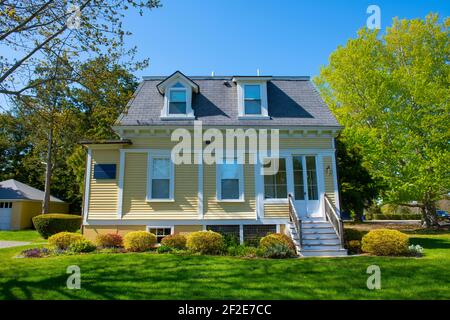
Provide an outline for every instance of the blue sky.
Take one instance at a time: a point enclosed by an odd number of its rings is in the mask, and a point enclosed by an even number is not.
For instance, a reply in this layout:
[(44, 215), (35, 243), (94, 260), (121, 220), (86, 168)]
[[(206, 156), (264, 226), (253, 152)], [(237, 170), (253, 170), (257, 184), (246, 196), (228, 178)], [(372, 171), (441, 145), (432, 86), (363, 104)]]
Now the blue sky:
[(141, 17), (136, 13), (127, 13), (124, 26), (134, 34), (126, 40), (129, 45), (137, 45), (139, 50), (138, 58), (149, 57), (151, 62), (149, 67), (137, 75), (167, 75), (178, 69), (189, 75), (210, 75), (213, 70), (216, 75), (255, 75), (258, 67), (263, 75), (317, 75), (321, 66), (327, 63), (328, 57), (336, 48), (355, 36), (358, 29), (366, 25), (366, 21), (369, 16), (366, 12), (367, 7), (373, 3), (381, 8), (381, 29), (383, 30), (391, 24), (393, 17), (406, 18), (424, 17), (430, 12), (438, 12), (441, 17), (450, 16), (450, 0), (394, 1), (332, 0), (297, 1), (239, 0), (162, 0), (163, 7), (146, 13)]

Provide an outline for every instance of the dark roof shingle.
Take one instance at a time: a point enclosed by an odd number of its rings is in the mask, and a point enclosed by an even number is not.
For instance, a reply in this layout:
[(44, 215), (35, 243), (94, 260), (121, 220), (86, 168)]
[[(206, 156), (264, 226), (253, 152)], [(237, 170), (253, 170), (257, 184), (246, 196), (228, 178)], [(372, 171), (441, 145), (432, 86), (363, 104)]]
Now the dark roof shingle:
[[(293, 78), (283, 77), (274, 77), (267, 83), (268, 109), (270, 120), (246, 120), (238, 119), (238, 105), (236, 84), (231, 81), (232, 77), (191, 77), (200, 86), (200, 92), (193, 95), (192, 106), (197, 120), (201, 120), (205, 126), (256, 126), (260, 125), (269, 126), (323, 126), (334, 127), (339, 125), (336, 119), (320, 97), (314, 86), (308, 78), (300, 77)], [(161, 120), (160, 117), (165, 97), (158, 92), (156, 85), (164, 78), (158, 77), (147, 77), (140, 85), (128, 105), (127, 112), (122, 114), (117, 120), (116, 125), (130, 126), (141, 125), (193, 125), (193, 120)]]

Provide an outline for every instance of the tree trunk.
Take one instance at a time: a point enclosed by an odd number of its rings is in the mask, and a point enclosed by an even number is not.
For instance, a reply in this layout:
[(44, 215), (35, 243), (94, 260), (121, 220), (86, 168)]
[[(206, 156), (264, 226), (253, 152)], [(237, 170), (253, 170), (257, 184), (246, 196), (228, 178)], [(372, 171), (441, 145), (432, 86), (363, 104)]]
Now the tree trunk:
[(50, 192), (50, 183), (52, 172), (52, 155), (53, 133), (53, 125), (51, 125), (49, 130), (48, 139), (47, 151), (46, 162), (46, 171), (45, 182), (44, 197), (42, 205), (42, 214), (46, 214), (49, 212)]
[(438, 218), (436, 212), (436, 207), (434, 202), (430, 201), (424, 201), (423, 207), (421, 207), (422, 215), (422, 225), (427, 228), (435, 227), (439, 227)]

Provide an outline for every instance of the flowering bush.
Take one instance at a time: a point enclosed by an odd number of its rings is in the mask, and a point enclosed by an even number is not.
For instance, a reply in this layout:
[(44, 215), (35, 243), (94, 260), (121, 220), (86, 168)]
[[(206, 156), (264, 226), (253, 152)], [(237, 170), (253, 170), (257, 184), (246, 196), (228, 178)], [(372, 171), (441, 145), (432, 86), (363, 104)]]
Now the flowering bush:
[(91, 252), (96, 250), (96, 246), (90, 241), (86, 239), (81, 239), (71, 243), (71, 244), (68, 249), (70, 251), (76, 253), (86, 253)]
[(141, 252), (146, 251), (150, 249), (155, 245), (156, 241), (156, 236), (152, 233), (145, 231), (134, 231), (126, 234), (124, 238), (124, 246), (127, 251), (136, 252)]
[(396, 230), (384, 229), (377, 229), (371, 231), (365, 235), (362, 239), (362, 244), (361, 248), (363, 252), (365, 252), (380, 256), (390, 256), (403, 255), (408, 253), (409, 237), (405, 234), (401, 232)]
[(48, 241), (51, 246), (53, 246), (58, 249), (64, 250), (68, 249), (71, 244), (79, 240), (83, 240), (84, 238), (81, 234), (68, 232), (60, 232), (48, 238)]
[(102, 248), (118, 248), (123, 247), (123, 238), (121, 235), (112, 233), (108, 233), (106, 234), (101, 234), (97, 235), (96, 240), (97, 245)]
[(185, 236), (181, 234), (175, 234), (173, 235), (169, 235), (163, 238), (161, 242), (162, 245), (165, 246), (171, 247), (176, 249), (180, 249), (181, 250), (186, 249), (186, 240), (187, 242), (186, 236)]
[(423, 255), (424, 249), (424, 248), (419, 245), (410, 245), (408, 248), (408, 252), (413, 256), (417, 256), (419, 257)]
[(46, 248), (34, 248), (30, 249), (27, 249), (22, 251), (21, 254), (23, 257), (32, 258), (38, 258), (49, 254), (49, 250)]
[(223, 250), (224, 244), (222, 235), (216, 232), (212, 231), (196, 231), (198, 232), (193, 232), (188, 235), (186, 245), (189, 250), (195, 253), (206, 254), (218, 254)]

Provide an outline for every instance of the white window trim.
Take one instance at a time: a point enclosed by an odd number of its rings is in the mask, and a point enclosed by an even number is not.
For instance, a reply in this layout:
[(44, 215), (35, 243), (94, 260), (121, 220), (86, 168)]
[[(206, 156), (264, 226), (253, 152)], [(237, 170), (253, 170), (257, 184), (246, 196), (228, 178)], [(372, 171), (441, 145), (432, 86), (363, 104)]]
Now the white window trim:
[[(175, 202), (174, 195), (174, 164), (171, 159), (170, 152), (149, 152), (147, 158), (148, 163), (147, 164), (147, 187), (146, 202)], [(169, 170), (170, 168), (169, 194), (169, 198), (165, 199), (159, 199), (151, 197), (152, 193), (152, 183), (153, 161), (156, 157), (156, 159), (165, 158), (169, 159), (170, 163)]]
[[(268, 112), (267, 86), (266, 81), (246, 82), (242, 82), (238, 81), (237, 84), (238, 106), (238, 119), (251, 120), (257, 120), (270, 119)], [(245, 114), (244, 89), (245, 85), (260, 85), (261, 109), (261, 115), (253, 114), (249, 115)]]
[[(262, 175), (262, 197), (263, 203), (272, 204), (276, 204), (278, 203), (283, 204), (288, 203), (288, 198), (272, 198), (266, 199), (265, 196), (265, 186), (264, 175)], [(289, 194), (289, 190), (290, 190), (289, 186), (288, 171), (288, 162), (289, 158), (285, 155), (281, 156), (281, 155), (277, 158), (279, 159), (283, 159), (285, 160), (286, 172), (286, 178), (287, 184), (286, 182), (287, 191), (287, 195)], [(262, 159), (262, 163), (264, 163), (264, 159), (273, 159), (270, 157), (266, 157)], [(263, 165), (261, 165), (261, 168), (263, 168)]]
[(238, 170), (239, 176), (239, 199), (222, 199), (221, 191), (221, 182), (222, 178), (221, 169), (221, 164), (217, 163), (216, 166), (216, 201), (219, 202), (227, 202), (232, 203), (241, 202), (245, 202), (244, 191), (244, 165), (242, 164), (238, 164), (239, 168), (239, 172)]
[[(196, 119), (192, 107), (192, 89), (191, 85), (178, 76), (172, 80), (168, 85), (164, 95), (164, 105), (161, 113), (160, 120), (191, 120)], [(169, 111), (170, 93), (172, 90), (177, 91), (185, 90), (186, 94), (186, 114), (170, 114)], [(176, 84), (177, 82), (181, 83), (185, 88), (178, 88), (180, 87), (173, 88), (172, 86)]]
[[(171, 229), (170, 234), (171, 235), (175, 234), (174, 233), (174, 227), (173, 225), (169, 226), (159, 226), (147, 225), (146, 227), (146, 231), (149, 232), (150, 232), (150, 229), (154, 228), (158, 229), (158, 228), (160, 229), (169, 228)], [(156, 243), (157, 246), (162, 244), (160, 244), (160, 243)]]

